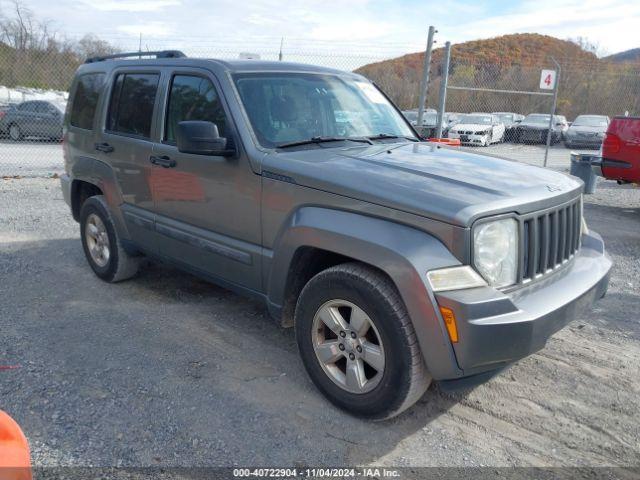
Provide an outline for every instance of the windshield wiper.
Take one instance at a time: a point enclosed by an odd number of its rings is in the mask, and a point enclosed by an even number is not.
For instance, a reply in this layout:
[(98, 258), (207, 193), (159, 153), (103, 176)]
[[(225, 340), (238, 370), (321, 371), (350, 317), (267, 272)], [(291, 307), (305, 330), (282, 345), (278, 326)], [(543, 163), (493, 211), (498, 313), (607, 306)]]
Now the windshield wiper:
[(348, 141), (365, 143), (372, 144), (372, 142), (370, 139), (363, 137), (339, 137), (317, 136), (309, 139), (296, 141), (277, 144), (275, 148), (284, 148), (304, 145), (340, 141)]
[(374, 136), (370, 136), (366, 137), (367, 139), (372, 140), (396, 139), (400, 139), (400, 138), (408, 140), (413, 142), (417, 142), (420, 140), (416, 138), (408, 136), (400, 136), (392, 134), (382, 133), (379, 134)]

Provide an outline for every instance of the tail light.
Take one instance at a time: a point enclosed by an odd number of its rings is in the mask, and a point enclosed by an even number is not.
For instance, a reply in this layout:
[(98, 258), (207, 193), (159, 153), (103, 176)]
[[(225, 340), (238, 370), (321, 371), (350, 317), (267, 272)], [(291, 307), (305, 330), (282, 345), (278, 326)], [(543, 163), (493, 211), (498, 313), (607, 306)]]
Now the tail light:
[(6, 114), (6, 112), (4, 111), (0, 111), (0, 119), (2, 119)]
[(619, 152), (621, 148), (621, 139), (617, 135), (610, 133), (606, 133), (604, 138), (602, 147), (603, 155), (611, 154), (612, 153), (614, 154)]

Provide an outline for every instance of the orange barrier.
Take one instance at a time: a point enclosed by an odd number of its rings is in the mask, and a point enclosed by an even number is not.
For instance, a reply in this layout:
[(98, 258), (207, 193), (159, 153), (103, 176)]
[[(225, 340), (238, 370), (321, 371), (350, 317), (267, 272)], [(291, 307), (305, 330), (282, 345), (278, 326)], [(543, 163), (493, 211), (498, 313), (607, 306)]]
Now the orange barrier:
[(4, 412), (0, 410), (0, 478), (3, 480), (32, 480), (30, 464), (30, 451), (27, 439), (17, 423), (8, 415)]
[(461, 144), (460, 140), (459, 139), (439, 138), (429, 138), (428, 141), (431, 142), (449, 146), (460, 146)]

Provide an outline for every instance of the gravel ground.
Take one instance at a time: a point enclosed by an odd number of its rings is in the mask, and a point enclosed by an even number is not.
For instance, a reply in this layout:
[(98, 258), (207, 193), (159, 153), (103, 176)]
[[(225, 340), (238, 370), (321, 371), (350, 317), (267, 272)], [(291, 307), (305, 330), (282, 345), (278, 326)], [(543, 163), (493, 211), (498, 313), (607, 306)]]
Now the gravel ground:
[(601, 181), (597, 193), (587, 198), (585, 210), (590, 227), (602, 233), (615, 264), (608, 296), (597, 304), (595, 310), (555, 335), (544, 350), (522, 361), (488, 383), (465, 393), (446, 394), (433, 385), (417, 405), (396, 419), (381, 423), (362, 422), (337, 410), (318, 393), (306, 375), (297, 354), (293, 332), (276, 326), (262, 306), (166, 266), (148, 265), (137, 278), (114, 286), (95, 278), (83, 256), (78, 231), (61, 196), (57, 180), (42, 178), (0, 180), (0, 295), (3, 300), (0, 316), (0, 365), (17, 367), (0, 370), (0, 407), (19, 421), (31, 443), (34, 465), (152, 466), (315, 465), (455, 466), (639, 466), (640, 451), (640, 377), (640, 260), (640, 189)]

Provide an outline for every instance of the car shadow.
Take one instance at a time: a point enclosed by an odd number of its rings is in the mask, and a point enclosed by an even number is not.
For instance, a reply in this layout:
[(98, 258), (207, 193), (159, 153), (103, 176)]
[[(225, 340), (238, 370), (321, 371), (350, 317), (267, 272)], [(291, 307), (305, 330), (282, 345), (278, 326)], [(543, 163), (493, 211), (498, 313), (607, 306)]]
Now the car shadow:
[(446, 393), (434, 383), (417, 404), (395, 419), (379, 422), (358, 419), (334, 407), (313, 387), (298, 356), (293, 329), (282, 329), (268, 314), (263, 305), (164, 265), (149, 262), (133, 280), (111, 285), (96, 278), (84, 259), (79, 239), (0, 244), (0, 264), (17, 266), (1, 272), (6, 298), (13, 299), (3, 325), (3, 363), (27, 366), (3, 374), (3, 400), (31, 439), (66, 451), (81, 464), (140, 466), (177, 464), (193, 466), (241, 464), (262, 465), (363, 465), (378, 461), (415, 432), (425, 430), (469, 392)]

